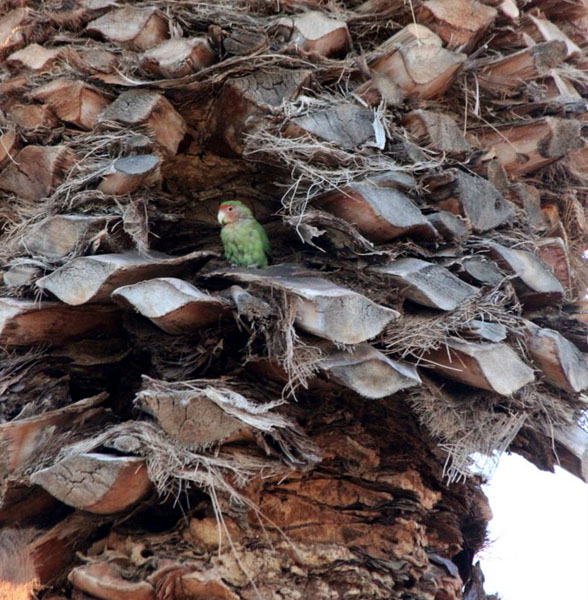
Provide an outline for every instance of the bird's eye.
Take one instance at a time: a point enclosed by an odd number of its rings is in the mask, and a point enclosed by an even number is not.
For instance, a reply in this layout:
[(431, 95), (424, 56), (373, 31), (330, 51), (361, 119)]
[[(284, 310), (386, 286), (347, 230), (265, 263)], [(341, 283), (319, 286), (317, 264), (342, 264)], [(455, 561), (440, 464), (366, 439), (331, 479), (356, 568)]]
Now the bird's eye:
[(228, 210), (229, 212), (233, 210), (233, 207), (229, 207)]

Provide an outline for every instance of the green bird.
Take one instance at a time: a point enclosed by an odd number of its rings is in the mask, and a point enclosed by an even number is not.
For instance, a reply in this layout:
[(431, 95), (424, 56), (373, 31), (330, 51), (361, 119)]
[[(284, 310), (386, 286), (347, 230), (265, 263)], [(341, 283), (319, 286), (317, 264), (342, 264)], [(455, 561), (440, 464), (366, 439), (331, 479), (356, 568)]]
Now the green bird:
[(227, 260), (234, 265), (246, 267), (253, 267), (266, 268), (271, 258), (271, 249), (268, 237), (263, 227), (255, 218), (249, 208), (239, 201), (226, 201), (220, 205), (217, 218), (222, 227), (221, 236)]

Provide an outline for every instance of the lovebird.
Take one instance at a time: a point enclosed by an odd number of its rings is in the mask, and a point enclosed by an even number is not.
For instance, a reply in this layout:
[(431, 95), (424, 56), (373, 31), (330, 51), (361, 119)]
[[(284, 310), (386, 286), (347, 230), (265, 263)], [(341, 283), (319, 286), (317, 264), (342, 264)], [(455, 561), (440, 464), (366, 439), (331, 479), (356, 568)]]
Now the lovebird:
[(271, 260), (271, 249), (268, 237), (262, 225), (257, 221), (248, 207), (240, 201), (226, 201), (220, 205), (217, 217), (221, 227), (221, 239), (223, 243), (226, 259), (235, 266), (266, 268)]

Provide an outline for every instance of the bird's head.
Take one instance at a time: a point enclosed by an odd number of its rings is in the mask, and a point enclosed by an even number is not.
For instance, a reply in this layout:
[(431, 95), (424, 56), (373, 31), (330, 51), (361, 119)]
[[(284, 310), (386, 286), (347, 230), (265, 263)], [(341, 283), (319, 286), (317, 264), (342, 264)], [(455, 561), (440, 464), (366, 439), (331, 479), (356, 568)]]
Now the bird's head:
[(217, 218), (221, 226), (238, 221), (242, 219), (252, 218), (253, 215), (250, 209), (240, 201), (226, 201), (220, 205)]

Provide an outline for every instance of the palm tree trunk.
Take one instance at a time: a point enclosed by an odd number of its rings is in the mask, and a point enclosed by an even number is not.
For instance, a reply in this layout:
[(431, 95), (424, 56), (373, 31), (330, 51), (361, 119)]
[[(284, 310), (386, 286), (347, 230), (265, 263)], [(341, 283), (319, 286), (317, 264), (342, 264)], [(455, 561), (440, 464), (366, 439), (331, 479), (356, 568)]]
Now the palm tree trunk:
[[(587, 239), (588, 8), (585, 2), (445, 0), (287, 1), (244, 0), (113, 3), (4, 0), (0, 26), (0, 251), (3, 273), (0, 295), (0, 464), (0, 588), (5, 597), (90, 600), (403, 599), (425, 600), (484, 599), (483, 577), (474, 557), (485, 544), (491, 510), (480, 486), (491, 471), (475, 473), (472, 458), (476, 453), (495, 459), (506, 450), (518, 452), (544, 470), (559, 464), (588, 482), (588, 436), (583, 418), (588, 387), (585, 244)], [(216, 215), (220, 201), (239, 199), (249, 206), (270, 236), (275, 264), (266, 269), (234, 268), (224, 259)]]

